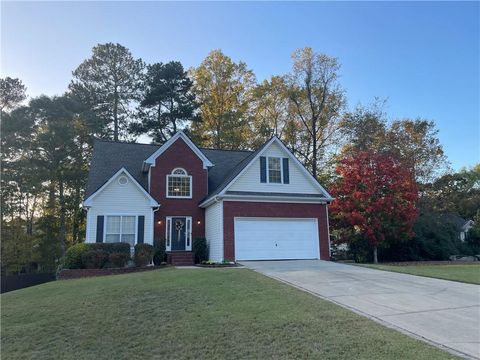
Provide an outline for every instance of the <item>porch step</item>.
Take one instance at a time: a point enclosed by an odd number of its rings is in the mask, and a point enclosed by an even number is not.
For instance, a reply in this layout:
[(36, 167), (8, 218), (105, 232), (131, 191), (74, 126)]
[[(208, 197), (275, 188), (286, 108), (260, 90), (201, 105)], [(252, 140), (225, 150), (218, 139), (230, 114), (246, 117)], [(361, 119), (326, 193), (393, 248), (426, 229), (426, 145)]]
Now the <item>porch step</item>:
[(189, 266), (194, 265), (194, 253), (190, 251), (181, 251), (179, 252), (167, 252), (167, 263), (168, 263), (175, 266)]

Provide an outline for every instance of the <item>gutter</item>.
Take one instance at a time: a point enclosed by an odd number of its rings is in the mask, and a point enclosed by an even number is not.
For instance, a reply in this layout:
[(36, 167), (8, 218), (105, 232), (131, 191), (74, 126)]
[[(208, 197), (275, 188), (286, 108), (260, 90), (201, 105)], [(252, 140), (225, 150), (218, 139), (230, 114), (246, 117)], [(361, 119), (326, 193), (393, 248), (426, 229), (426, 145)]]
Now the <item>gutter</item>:
[(252, 196), (244, 195), (233, 195), (225, 194), (220, 196), (218, 195), (204, 201), (198, 206), (203, 208), (207, 207), (213, 203), (216, 203), (223, 199), (248, 200), (255, 200), (259, 201), (270, 200), (276, 200), (279, 202), (288, 202), (309, 203), (313, 203), (324, 204), (328, 205), (335, 199), (331, 198), (317, 198), (295, 197), (291, 196), (287, 197), (277, 196), (258, 196), (250, 195)]

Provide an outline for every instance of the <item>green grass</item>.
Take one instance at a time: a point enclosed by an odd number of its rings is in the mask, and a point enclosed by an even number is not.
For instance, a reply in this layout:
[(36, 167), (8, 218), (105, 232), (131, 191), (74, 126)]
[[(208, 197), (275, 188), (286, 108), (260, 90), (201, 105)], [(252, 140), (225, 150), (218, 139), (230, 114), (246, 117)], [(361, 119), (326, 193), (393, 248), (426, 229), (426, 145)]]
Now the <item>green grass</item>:
[(360, 265), (380, 270), (404, 273), (421, 276), (443, 279), (474, 284), (480, 284), (480, 265), (467, 264), (439, 265), (393, 265), (371, 264), (362, 264)]
[(450, 359), (455, 357), (439, 349), (390, 329), (333, 304), (246, 269), (177, 269), (169, 268), (143, 273), (54, 282), (9, 293), (2, 295), (2, 332), (1, 343), (2, 359), (205, 359), (243, 358), (274, 359), (313, 358), (334, 359)]

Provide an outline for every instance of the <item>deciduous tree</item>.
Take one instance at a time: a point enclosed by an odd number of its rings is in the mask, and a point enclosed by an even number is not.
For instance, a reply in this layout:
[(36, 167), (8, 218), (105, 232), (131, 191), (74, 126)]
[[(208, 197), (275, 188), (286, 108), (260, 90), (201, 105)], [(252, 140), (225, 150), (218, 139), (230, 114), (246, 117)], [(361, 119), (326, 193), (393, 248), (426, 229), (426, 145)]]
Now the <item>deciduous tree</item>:
[(284, 138), (284, 132), (288, 131), (289, 121), (293, 121), (290, 111), (291, 110), (290, 103), (288, 96), (288, 88), (283, 77), (279, 76), (272, 76), (270, 80), (265, 80), (254, 88), (252, 92), (252, 101), (251, 105), (252, 117), (252, 139), (251, 144), (252, 148), (257, 148), (274, 135), (280, 138)]
[(200, 104), (200, 113), (202, 121), (192, 124), (192, 134), (196, 140), (204, 146), (217, 148), (230, 149), (244, 148), (248, 146), (249, 118), (250, 92), (255, 83), (255, 77), (252, 71), (248, 69), (245, 63), (241, 62), (236, 63), (229, 57), (225, 55), (219, 50), (212, 50), (198, 68), (192, 69), (191, 74), (194, 81), (193, 89)]
[(391, 152), (413, 170), (417, 180), (422, 183), (426, 183), (432, 180), (441, 174), (441, 172), (447, 170), (447, 161), (441, 144), (438, 137), (438, 131), (435, 126), (435, 122), (422, 119), (401, 119), (393, 122), (390, 127), (387, 134), (387, 143)]
[(410, 170), (399, 161), (386, 154), (376, 154), (365, 151), (341, 160), (337, 168), (338, 179), (331, 189), (333, 195), (336, 199), (331, 206), (331, 210), (336, 226), (343, 230), (342, 235), (345, 241), (350, 242), (359, 237), (367, 240), (373, 249), (374, 262), (377, 262), (377, 249), (382, 246), (397, 241), (410, 239), (413, 235), (412, 229), (417, 215), (416, 207), (417, 191), (413, 175)]
[(345, 95), (338, 82), (338, 74), (340, 67), (338, 60), (327, 55), (315, 53), (312, 49), (307, 47), (295, 51), (292, 56), (294, 62), (292, 71), (287, 77), (289, 89), (289, 98), (293, 104), (295, 115), (303, 126), (305, 138), (300, 137), (300, 141), (295, 148), (296, 154), (300, 156), (316, 178), (318, 172), (320, 161), (326, 159), (328, 146), (333, 144), (334, 138), (340, 127), (341, 114), (345, 104)]

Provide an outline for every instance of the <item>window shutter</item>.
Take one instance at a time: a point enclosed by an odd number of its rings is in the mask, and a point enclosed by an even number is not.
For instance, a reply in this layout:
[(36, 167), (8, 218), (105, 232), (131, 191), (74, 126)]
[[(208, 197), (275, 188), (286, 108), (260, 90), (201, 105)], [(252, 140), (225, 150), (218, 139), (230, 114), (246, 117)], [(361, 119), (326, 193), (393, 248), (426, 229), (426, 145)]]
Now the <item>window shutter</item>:
[(104, 230), (103, 232), (104, 226), (104, 216), (97, 216), (97, 221), (96, 238), (96, 242), (98, 243), (102, 243), (103, 241), (103, 236)]
[(262, 157), (261, 155), (260, 160), (260, 179), (261, 183), (266, 183), (266, 178), (267, 174), (266, 167), (266, 157)]
[(137, 239), (137, 243), (140, 244), (144, 243), (144, 230), (145, 216), (138, 216), (138, 224)]
[(283, 158), (283, 183), (285, 184), (289, 184), (289, 159), (287, 158)]

